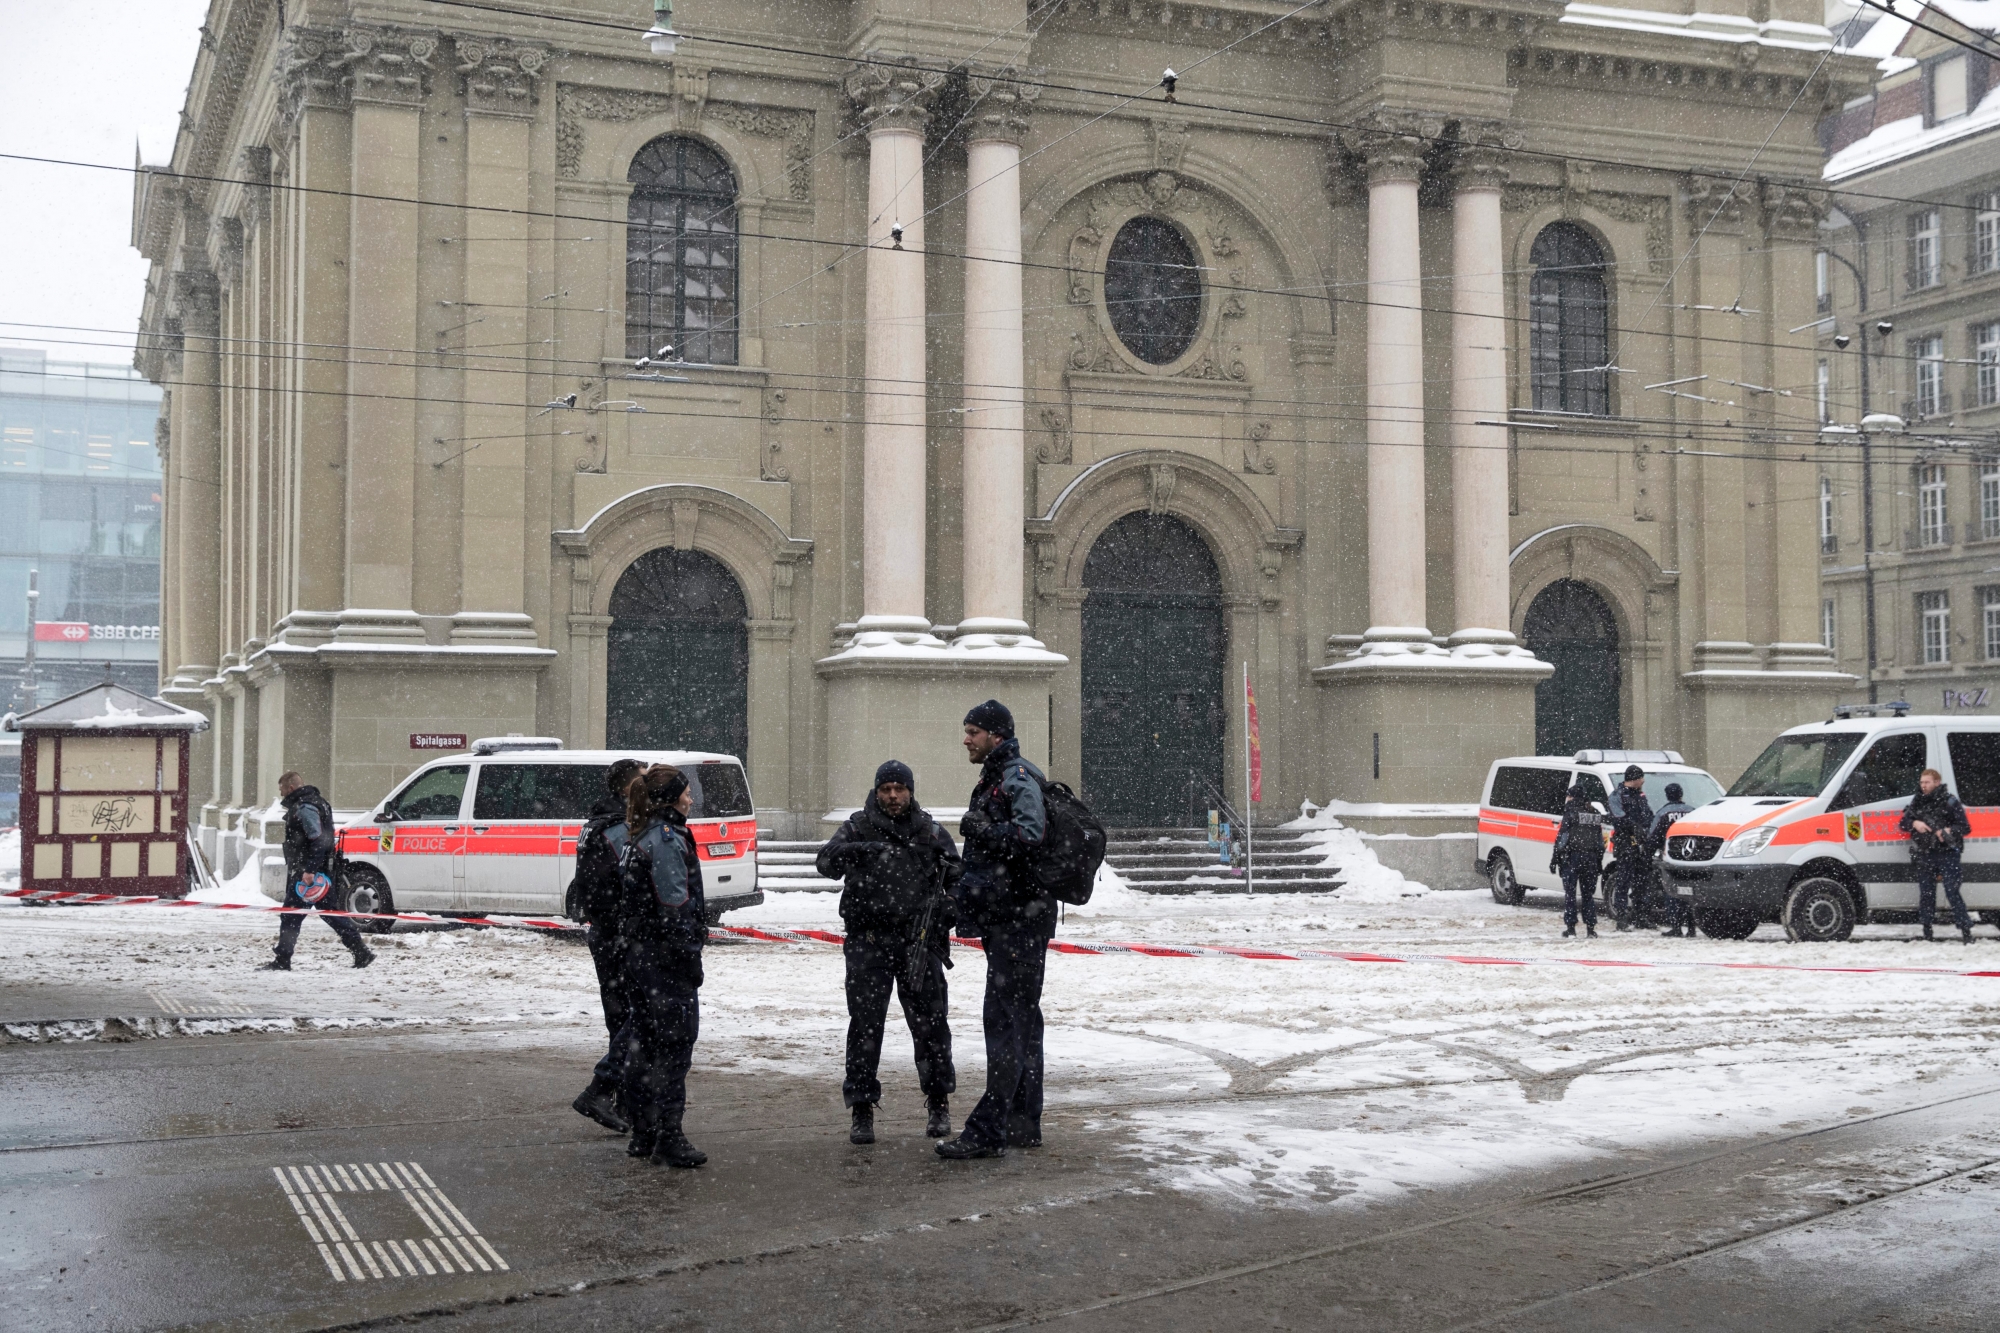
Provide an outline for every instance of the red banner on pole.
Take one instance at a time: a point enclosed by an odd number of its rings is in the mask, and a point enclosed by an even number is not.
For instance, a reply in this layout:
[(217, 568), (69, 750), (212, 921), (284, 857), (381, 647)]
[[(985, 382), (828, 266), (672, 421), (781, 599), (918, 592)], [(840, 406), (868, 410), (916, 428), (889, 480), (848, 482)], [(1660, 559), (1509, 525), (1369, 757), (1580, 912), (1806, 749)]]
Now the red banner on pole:
[(1244, 685), (1245, 691), (1248, 753), (1249, 793), (1250, 802), (1261, 802), (1261, 746), (1257, 705), (1254, 692), (1246, 668)]

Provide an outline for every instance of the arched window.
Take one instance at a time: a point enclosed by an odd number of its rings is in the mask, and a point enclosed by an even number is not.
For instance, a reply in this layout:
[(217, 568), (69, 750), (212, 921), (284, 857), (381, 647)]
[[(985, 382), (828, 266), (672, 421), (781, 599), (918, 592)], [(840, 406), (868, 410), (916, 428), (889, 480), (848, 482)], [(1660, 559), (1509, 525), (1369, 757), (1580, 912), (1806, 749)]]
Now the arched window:
[(705, 144), (683, 136), (663, 136), (647, 144), (634, 159), (627, 176), (633, 187), (628, 209), (626, 311), (626, 356), (637, 359), (672, 343), (677, 358), (697, 363), (734, 364), (737, 360), (737, 295), (736, 180), (725, 159)]
[(1200, 328), (1202, 285), (1199, 262), (1189, 242), (1178, 228), (1162, 218), (1142, 216), (1130, 219), (1115, 235), (1106, 261), (1105, 296), (1109, 319), (1123, 344), (1141, 360), (1153, 365), (1168, 365), (1186, 353)]
[(1530, 356), (1534, 409), (1596, 414), (1609, 413), (1609, 307), (1603, 250), (1588, 232), (1572, 223), (1556, 222), (1545, 228), (1533, 243), (1530, 259), (1534, 269), (1530, 290)]

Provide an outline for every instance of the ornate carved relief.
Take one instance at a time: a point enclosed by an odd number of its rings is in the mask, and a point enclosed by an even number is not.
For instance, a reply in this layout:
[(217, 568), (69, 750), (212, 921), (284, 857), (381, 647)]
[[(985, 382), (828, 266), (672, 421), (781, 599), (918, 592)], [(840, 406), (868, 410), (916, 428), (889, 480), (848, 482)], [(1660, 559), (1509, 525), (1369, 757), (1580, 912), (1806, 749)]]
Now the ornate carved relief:
[(1272, 423), (1268, 421), (1257, 421), (1249, 427), (1244, 453), (1244, 471), (1248, 473), (1269, 475), (1276, 474), (1278, 470), (1277, 460), (1264, 445), (1272, 432)]
[(764, 446), (760, 467), (760, 479), (767, 481), (789, 481), (789, 470), (781, 465), (782, 443), (779, 437), (779, 429), (783, 422), (787, 393), (783, 389), (768, 389), (764, 390), (762, 410)]
[(1683, 197), (1687, 205), (1691, 223), (1697, 231), (1714, 226), (1736, 227), (1742, 224), (1746, 202), (1750, 199), (1751, 189), (1747, 184), (1708, 177), (1690, 178), (1683, 188)]
[(286, 119), (292, 119), (305, 107), (341, 108), (354, 99), (408, 105), (418, 105), (428, 93), (440, 41), (437, 33), (359, 26), (342, 30), (302, 27), (290, 28), (279, 56), (277, 73)]
[(1043, 408), (1039, 414), (1043, 429), (1050, 437), (1037, 447), (1037, 457), (1039, 462), (1047, 464), (1068, 464), (1072, 462), (1073, 448), (1070, 426), (1064, 414), (1055, 408)]
[(1362, 164), (1370, 181), (1393, 179), (1416, 180), (1420, 175), (1431, 144), (1443, 133), (1445, 121), (1434, 114), (1385, 109), (1365, 115), (1357, 125), (1341, 134), (1341, 143), (1350, 155)]
[(699, 125), (707, 99), (709, 71), (705, 68), (678, 63), (673, 68), (674, 89), (673, 100), (676, 128), (691, 132)]
[(1021, 71), (1009, 66), (989, 71), (971, 73), (968, 82), (974, 105), (968, 116), (967, 140), (972, 141), (999, 139), (1018, 144), (1024, 139), (1030, 126), (1030, 114), (1041, 92), (1039, 81), (1045, 72), (1040, 70)]
[(669, 521), (672, 545), (676, 550), (686, 551), (694, 549), (696, 532), (701, 516), (701, 505), (694, 499), (675, 499), (669, 507)]
[(870, 62), (850, 71), (843, 86), (858, 122), (869, 130), (899, 126), (922, 134), (928, 126), (931, 111), (947, 77), (945, 70), (922, 65), (914, 56), (875, 57), (871, 54)]
[(1595, 191), (1583, 196), (1557, 186), (1511, 183), (1504, 187), (1502, 197), (1503, 209), (1510, 212), (1526, 212), (1557, 205), (1565, 218), (1578, 219), (1592, 212), (1620, 221), (1645, 225), (1646, 271), (1655, 276), (1665, 276), (1670, 258), (1670, 201), (1662, 196)]
[(1825, 193), (1765, 182), (1761, 189), (1761, 203), (1765, 227), (1771, 236), (1797, 240), (1808, 239), (1815, 235), (1820, 223), (1830, 211), (1830, 200)]
[(468, 111), (486, 114), (531, 116), (536, 100), (539, 76), (550, 55), (544, 48), (491, 39), (456, 38), (457, 71), (462, 77)]
[(702, 71), (700, 83), (683, 86), (677, 75), (675, 94), (564, 84), (558, 86), (557, 167), (559, 176), (576, 179), (581, 173), (586, 141), (585, 121), (626, 123), (654, 117), (669, 118), (677, 129), (695, 130), (703, 123), (713, 123), (750, 137), (785, 139), (785, 169), (787, 197), (794, 202), (811, 201), (811, 167), (814, 114), (811, 110), (754, 106), (707, 100), (708, 71)]
[(1153, 153), (1153, 165), (1156, 170), (1178, 173), (1181, 169), (1192, 131), (1185, 123), (1155, 119), (1148, 126)]
[(1170, 464), (1157, 464), (1149, 467), (1147, 477), (1148, 512), (1154, 515), (1168, 514), (1177, 483), (1177, 472), (1175, 466)]

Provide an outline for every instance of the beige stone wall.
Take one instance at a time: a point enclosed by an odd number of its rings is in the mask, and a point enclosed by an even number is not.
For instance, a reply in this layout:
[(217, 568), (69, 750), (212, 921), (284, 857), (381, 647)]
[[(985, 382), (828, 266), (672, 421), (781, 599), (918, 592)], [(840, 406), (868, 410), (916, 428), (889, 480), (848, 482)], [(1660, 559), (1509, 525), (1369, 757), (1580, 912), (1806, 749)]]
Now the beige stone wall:
[[(1527, 250), (1543, 225), (1564, 217), (1591, 229), (1614, 260), (1614, 417), (1511, 432), (1506, 503), (1512, 624), (1552, 578), (1591, 581), (1620, 619), (1627, 740), (1680, 748), (1726, 777), (1778, 722), (1819, 708), (1835, 683), (1803, 645), (1818, 639), (1813, 464), (1799, 462), (1771, 400), (1733, 409), (1646, 393), (1640, 386), (1700, 373), (1759, 385), (1810, 381), (1810, 345), (1772, 349), (1811, 314), (1810, 268), (1799, 266), (1815, 205), (1756, 179), (1814, 175), (1813, 114), (1851, 92), (1845, 60), (1800, 91), (1819, 54), (1649, 32), (1555, 24), (1559, 6), (1515, 3), (1394, 16), (1365, 4), (1331, 5), (1251, 37), (1266, 8), (1091, 1), (1028, 22), (1020, 5), (756, 3), (693, 12), (686, 23), (789, 50), (687, 45), (671, 64), (617, 31), (389, 2), (366, 12), (327, 0), (288, 9), (217, 3), (170, 175), (144, 177), (134, 237), (154, 265), (142, 360), (172, 396), (163, 673), (179, 697), (234, 718), (203, 766), (212, 828), (267, 800), (282, 768), (309, 770), (343, 808), (370, 803), (415, 762), (408, 731), (530, 731), (602, 743), (609, 593), (630, 562), (661, 544), (707, 551), (732, 569), (750, 606), (750, 763), (760, 805), (807, 818), (852, 801), (866, 751), (897, 741), (891, 685), (850, 700), (817, 668), (863, 608), (865, 266), (850, 244), (869, 230), (869, 146), (842, 85), (857, 55), (906, 52), (933, 69), (1016, 63), (1047, 71), (1021, 147), (1026, 619), (1066, 664), (1018, 687), (1017, 710), (1047, 734), (1052, 776), (1079, 772), (1082, 565), (1093, 538), (1121, 514), (1150, 507), (1185, 518), (1213, 544), (1227, 594), (1227, 786), (1241, 787), (1236, 671), (1250, 663), (1262, 703), (1267, 813), (1323, 799), (1464, 799), (1464, 777), (1533, 737), (1521, 686), (1384, 687), (1357, 701), (1329, 700), (1325, 674), (1372, 622), (1368, 488), (1368, 187), (1358, 164), (1380, 133), (1489, 133), (1509, 174), (1501, 197), (1509, 401), (1526, 421)], [(737, 173), (742, 325), (738, 365), (686, 369), (687, 384), (628, 378), (623, 319), (626, 169), (639, 148), (666, 132), (700, 137)], [(966, 158), (949, 83), (926, 148), (924, 616), (947, 627), (965, 615), (961, 436)], [(1438, 637), (1455, 631), (1454, 510), (1452, 479), (1452, 213), (1442, 158), (1424, 168), (1417, 235), (1423, 286), (1421, 495), (1385, 529), (1420, 553), (1425, 617)], [(1177, 221), (1212, 279), (1190, 354), (1164, 369), (1137, 362), (1110, 331), (1100, 283), (1103, 247), (1139, 212)], [(1179, 106), (1069, 91), (1063, 84), (1140, 92), (1159, 70), (1230, 45), (1185, 82)], [(1385, 729), (1395, 738), (1392, 795), (1355, 738)], [(947, 682), (917, 692), (940, 729), (961, 690)], [(1739, 166), (1757, 156), (1739, 189), (1688, 170)], [(924, 738), (951, 785), (951, 736)], [(1481, 730), (1448, 725), (1460, 708), (1488, 711)]]

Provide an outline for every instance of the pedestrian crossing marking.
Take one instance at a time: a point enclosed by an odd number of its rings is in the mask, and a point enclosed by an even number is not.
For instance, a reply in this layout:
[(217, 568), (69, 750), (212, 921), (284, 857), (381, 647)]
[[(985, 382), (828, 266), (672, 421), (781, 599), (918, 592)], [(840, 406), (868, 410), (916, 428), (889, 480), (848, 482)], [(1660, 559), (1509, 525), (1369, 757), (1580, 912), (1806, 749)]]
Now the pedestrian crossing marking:
[(241, 1003), (210, 992), (204, 997), (192, 997), (150, 988), (146, 993), (158, 1009), (167, 1014), (183, 1016), (228, 1016), (241, 1014), (243, 1010)]
[[(275, 1178), (334, 1281), (341, 1282), (510, 1270), (508, 1263), (416, 1162), (306, 1164), (272, 1167)], [(363, 1239), (337, 1195), (396, 1194), (422, 1224), (427, 1236)]]

